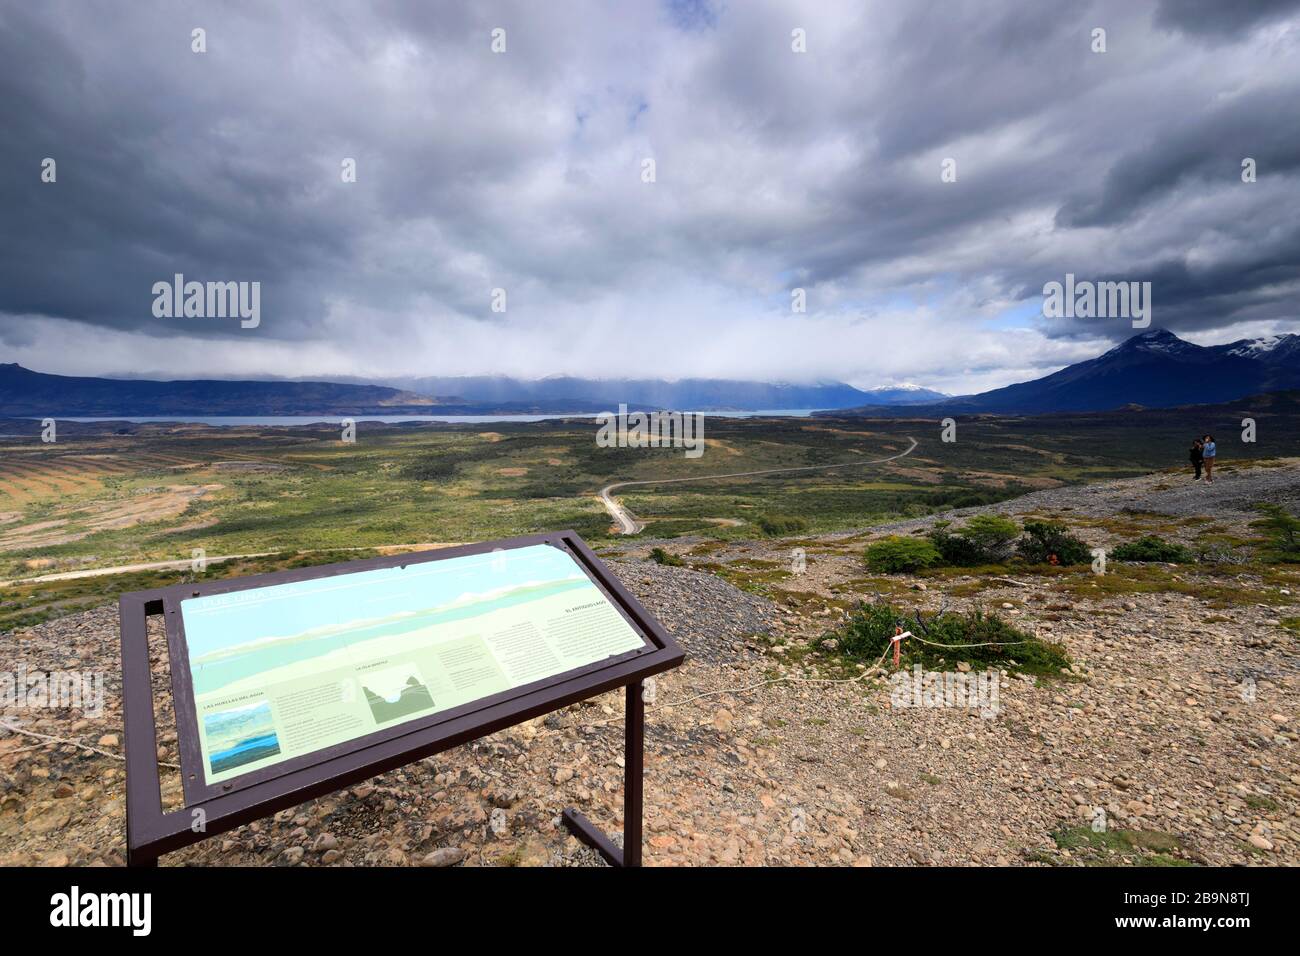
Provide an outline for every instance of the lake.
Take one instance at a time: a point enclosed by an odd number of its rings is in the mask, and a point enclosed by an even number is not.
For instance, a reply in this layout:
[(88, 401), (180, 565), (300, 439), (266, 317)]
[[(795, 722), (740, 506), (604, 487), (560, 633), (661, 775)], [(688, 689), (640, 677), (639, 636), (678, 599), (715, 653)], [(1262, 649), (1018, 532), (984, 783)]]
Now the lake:
[[(187, 415), (153, 416), (59, 417), (57, 420), (86, 423), (101, 422), (160, 423), (168, 422), (220, 426), (298, 426), (316, 423), (337, 424), (348, 418), (353, 420), (389, 423), (429, 422), (474, 424), (500, 422), (528, 423), (568, 418), (595, 420), (598, 416), (597, 412), (541, 415), (407, 415), (385, 416), (378, 415), (264, 416), (191, 416)], [(758, 417), (809, 417), (815, 409), (764, 409), (766, 410), (704, 412), (706, 417), (744, 419)]]

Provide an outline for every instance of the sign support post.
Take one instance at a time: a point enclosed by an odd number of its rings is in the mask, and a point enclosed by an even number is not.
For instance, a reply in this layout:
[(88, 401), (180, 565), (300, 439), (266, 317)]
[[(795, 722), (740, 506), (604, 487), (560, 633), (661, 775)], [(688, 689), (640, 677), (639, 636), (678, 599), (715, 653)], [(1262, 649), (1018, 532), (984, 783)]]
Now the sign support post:
[(643, 835), (644, 689), (641, 681), (626, 686), (625, 743), (625, 764), (623, 846), (621, 850), (583, 814), (570, 808), (564, 811), (562, 818), (565, 825), (575, 837), (601, 855), (609, 865), (621, 867), (640, 867), (642, 857)]

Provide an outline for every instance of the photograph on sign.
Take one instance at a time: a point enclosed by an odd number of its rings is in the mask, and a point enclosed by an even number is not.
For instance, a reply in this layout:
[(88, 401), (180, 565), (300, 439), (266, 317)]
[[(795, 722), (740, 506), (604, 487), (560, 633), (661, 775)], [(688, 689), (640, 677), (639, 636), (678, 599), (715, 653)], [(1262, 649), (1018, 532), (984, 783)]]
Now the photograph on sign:
[(645, 641), (565, 551), (543, 544), (516, 549), (353, 573), (183, 600), (180, 604), (206, 784), (213, 784), (648, 646)]

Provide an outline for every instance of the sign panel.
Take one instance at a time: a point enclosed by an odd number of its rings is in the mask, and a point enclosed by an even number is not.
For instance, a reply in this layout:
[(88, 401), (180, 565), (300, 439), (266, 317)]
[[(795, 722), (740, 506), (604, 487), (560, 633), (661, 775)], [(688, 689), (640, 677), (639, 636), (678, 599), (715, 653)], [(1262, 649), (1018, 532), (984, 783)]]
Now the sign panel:
[(544, 543), (520, 548), (344, 574), (181, 600), (180, 609), (191, 677), (205, 784), (214, 784), (651, 645), (631, 625), (567, 552)]

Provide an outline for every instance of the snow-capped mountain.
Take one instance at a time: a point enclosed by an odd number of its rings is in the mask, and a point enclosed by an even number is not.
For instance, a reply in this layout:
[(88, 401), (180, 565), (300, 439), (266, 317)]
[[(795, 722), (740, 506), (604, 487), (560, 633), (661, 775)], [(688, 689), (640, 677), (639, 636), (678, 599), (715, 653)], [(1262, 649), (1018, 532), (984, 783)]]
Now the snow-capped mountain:
[(1223, 402), (1272, 391), (1300, 389), (1300, 335), (1290, 334), (1207, 347), (1190, 343), (1165, 330), (1152, 330), (1136, 335), (1094, 359), (1072, 365), (1043, 378), (923, 406), (927, 413), (1040, 413), (1064, 411), (1102, 411), (1130, 405), (1162, 407)]
[(1044, 378), (953, 400), (953, 404), (989, 411), (1068, 411), (1105, 410), (1132, 404), (1156, 407), (1222, 402), (1270, 391), (1300, 388), (1300, 336), (1286, 335), (1270, 340), (1241, 341), (1227, 345), (1203, 347), (1183, 340), (1167, 330), (1149, 330), (1133, 337), (1095, 359), (1072, 365)]
[(947, 394), (910, 383), (894, 385), (880, 385), (865, 389), (866, 393), (871, 396), (871, 400), (883, 404), (898, 405), (921, 404), (942, 401), (948, 398)]

